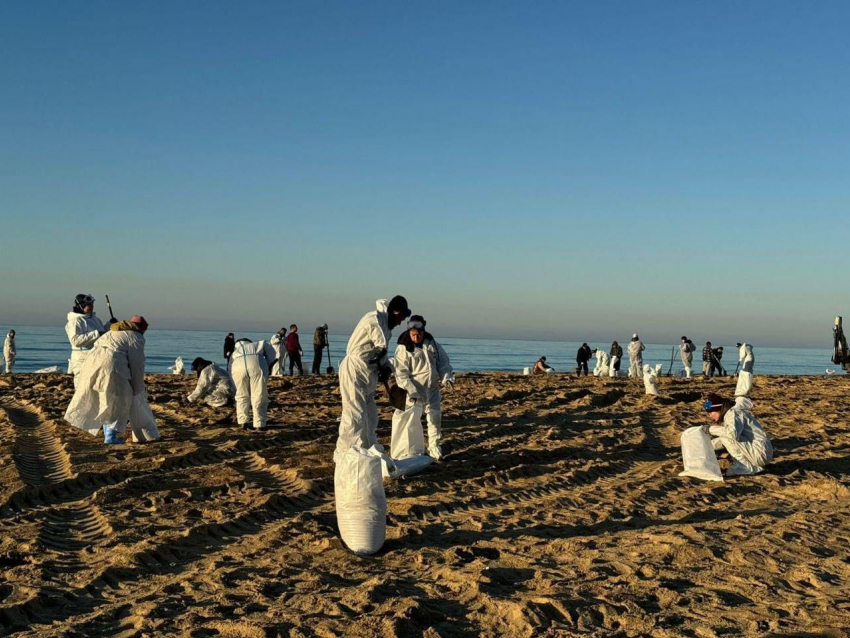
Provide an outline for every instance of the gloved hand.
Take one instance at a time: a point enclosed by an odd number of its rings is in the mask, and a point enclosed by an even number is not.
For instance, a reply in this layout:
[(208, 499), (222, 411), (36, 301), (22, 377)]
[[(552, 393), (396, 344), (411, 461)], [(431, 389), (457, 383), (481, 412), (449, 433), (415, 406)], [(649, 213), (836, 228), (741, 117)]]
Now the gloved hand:
[(448, 386), (453, 388), (454, 383), (454, 379), (453, 374), (449, 373), (446, 373), (443, 377), (442, 382), (441, 382), (443, 386)]
[(112, 325), (119, 322), (119, 320), (113, 317), (107, 323), (107, 325), (111, 326)]
[(378, 372), (378, 379), (380, 383), (388, 382), (393, 373), (393, 370), (391, 366), (387, 364), (383, 364), (385, 365), (379, 367)]

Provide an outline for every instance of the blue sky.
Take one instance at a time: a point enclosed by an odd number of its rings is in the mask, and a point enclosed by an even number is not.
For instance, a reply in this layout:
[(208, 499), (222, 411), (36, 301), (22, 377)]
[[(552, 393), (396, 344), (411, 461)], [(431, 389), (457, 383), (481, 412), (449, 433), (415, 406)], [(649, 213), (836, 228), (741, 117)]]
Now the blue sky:
[(761, 345), (821, 345), (829, 341), (833, 315), (850, 312), (847, 285), (850, 205), (850, 5), (843, 2), (534, 2), (302, 2), (51, 2), (9, 3), (0, 8), (0, 216), (2, 223), (0, 322), (60, 324), (75, 293), (110, 294), (120, 314), (143, 312), (157, 327), (265, 330), (293, 322), (347, 331), (378, 297), (405, 294), (438, 333), (459, 336), (608, 340), (639, 331), (650, 341), (743, 339)]

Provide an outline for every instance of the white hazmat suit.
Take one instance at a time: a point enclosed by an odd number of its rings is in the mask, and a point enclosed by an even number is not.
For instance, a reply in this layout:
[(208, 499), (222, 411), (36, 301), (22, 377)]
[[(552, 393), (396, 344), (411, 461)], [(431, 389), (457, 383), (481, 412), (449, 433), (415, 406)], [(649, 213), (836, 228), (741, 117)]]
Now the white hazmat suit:
[(690, 342), (680, 344), (680, 352), (685, 378), (692, 378), (692, 367), (694, 347)]
[(274, 349), (277, 359), (271, 371), (272, 376), (283, 376), (285, 373), (285, 365), (287, 354), (285, 343), (285, 335), (281, 336), (280, 332), (273, 334), (269, 342)]
[(443, 347), (427, 334), (420, 347), (408, 341), (397, 346), (394, 361), (396, 383), (408, 393), (405, 410), (395, 410), (392, 421), (391, 455), (393, 459), (402, 459), (425, 454), (421, 420), (424, 412), (428, 430), (428, 455), (437, 460), (442, 459), (442, 451), (439, 443), (441, 436), (441, 396), (440, 383), (453, 383), (453, 372), (449, 358)]
[(634, 339), (629, 343), (628, 348), (630, 366), (629, 369), (629, 377), (642, 377), (643, 373), (642, 365), (643, 367), (642, 353), (645, 349), (645, 347), (639, 339)]
[(76, 387), (79, 372), (89, 353), (92, 349), (96, 341), (107, 329), (95, 313), (83, 314), (72, 311), (68, 313), (65, 330), (72, 349), (69, 363), (68, 372), (74, 375), (74, 382)]
[(610, 358), (607, 352), (601, 349), (598, 349), (595, 356), (597, 360), (595, 367), (593, 371), (594, 376), (609, 376), (609, 368)]
[(257, 430), (266, 428), (268, 402), (267, 383), (270, 369), (276, 358), (274, 348), (266, 341), (251, 342), (246, 340), (238, 340), (228, 363), (231, 378), (235, 387), (235, 396), (237, 419), (239, 425), (245, 426), (253, 420), (253, 428)]
[(752, 346), (749, 344), (743, 343), (739, 349), (739, 360), (742, 364), (741, 371), (753, 374), (754, 356)]
[(4, 342), (3, 355), (5, 361), (6, 373), (10, 374), (13, 372), (16, 356), (16, 349), (15, 338), (10, 332), (6, 337)]
[(725, 448), (734, 459), (732, 465), (726, 472), (726, 476), (755, 474), (761, 472), (773, 458), (773, 450), (771, 442), (765, 431), (751, 412), (754, 403), (746, 397), (737, 397), (735, 406), (727, 411), (721, 423), (708, 427), (709, 434), (716, 438), (711, 441), (715, 450)]
[(364, 315), (355, 328), (348, 342), (345, 358), (340, 363), (339, 377), (342, 411), (338, 438), (334, 456), (335, 463), (354, 445), (368, 450), (377, 443), (378, 412), (375, 397), (378, 381), (378, 366), (388, 364), (386, 356), (375, 364), (370, 364), (382, 351), (386, 354), (391, 332), (388, 325), (388, 300), (377, 300), (376, 310)]
[(131, 414), (134, 397), (144, 394), (145, 355), (144, 350), (145, 338), (141, 333), (130, 330), (111, 330), (98, 339), (87, 355), (75, 377), (76, 387), (74, 395), (64, 417), (68, 423), (96, 436), (103, 427), (120, 433), (124, 433)]
[(190, 404), (203, 399), (211, 407), (225, 407), (231, 399), (235, 397), (235, 388), (228, 372), (215, 364), (210, 364), (201, 371), (195, 390), (186, 398)]

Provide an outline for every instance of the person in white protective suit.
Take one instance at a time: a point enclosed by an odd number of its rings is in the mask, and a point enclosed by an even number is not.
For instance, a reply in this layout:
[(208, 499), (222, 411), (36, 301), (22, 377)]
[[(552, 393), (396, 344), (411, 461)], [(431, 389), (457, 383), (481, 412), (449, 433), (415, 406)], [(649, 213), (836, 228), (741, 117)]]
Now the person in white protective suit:
[(682, 335), (680, 347), (680, 354), (683, 367), (684, 375), (687, 379), (692, 377), (692, 368), (693, 358), (696, 347), (691, 340)]
[(629, 377), (634, 377), (641, 378), (643, 374), (643, 366), (642, 353), (645, 349), (645, 347), (640, 340), (638, 334), (634, 333), (631, 341), (628, 346), (628, 350), (630, 362), (629, 373)]
[(749, 398), (739, 397), (733, 402), (714, 393), (710, 393), (703, 406), (707, 415), (715, 424), (708, 427), (708, 433), (713, 436), (712, 443), (715, 450), (725, 449), (733, 459), (732, 465), (726, 472), (726, 476), (755, 474), (761, 472), (773, 458), (773, 448), (769, 437), (751, 411), (753, 403)]
[(192, 404), (203, 399), (209, 407), (223, 407), (234, 402), (236, 390), (228, 372), (211, 361), (198, 357), (192, 363), (192, 370), (196, 372), (198, 380), (195, 390), (185, 398), (188, 404)]
[(75, 297), (74, 308), (68, 313), (65, 330), (72, 349), (69, 365), (68, 372), (74, 375), (74, 382), (76, 387), (78, 375), (84, 363), (96, 340), (108, 330), (94, 312), (94, 305), (95, 299), (89, 294), (79, 294)]
[(143, 316), (136, 316), (128, 321), (115, 322), (105, 334), (96, 340), (77, 374), (75, 392), (63, 418), (69, 423), (95, 436), (103, 429), (105, 444), (122, 444), (120, 437), (125, 431), (130, 417), (134, 398), (145, 393), (144, 375), (145, 371), (144, 334), (149, 326)]
[(342, 409), (338, 438), (334, 456), (335, 463), (354, 445), (368, 449), (377, 443), (378, 410), (375, 400), (375, 394), (379, 381), (388, 380), (393, 370), (387, 358), (387, 349), (392, 330), (410, 316), (407, 300), (401, 296), (395, 296), (389, 303), (385, 300), (376, 300), (376, 309), (362, 317), (355, 328), (348, 342), (345, 358), (340, 362), (339, 378)]
[(425, 331), (426, 321), (419, 315), (413, 315), (408, 322), (408, 330), (399, 337), (394, 359), (395, 378), (398, 385), (407, 392), (405, 410), (395, 410), (392, 421), (391, 457), (400, 459), (425, 454), (421, 420), (424, 413), (427, 424), (428, 438), (427, 454), (438, 462), (443, 456), (439, 443), (441, 436), (441, 386), (454, 385), (453, 371), (447, 353), (429, 332)]
[(609, 367), (610, 361), (609, 354), (601, 348), (595, 351), (595, 354), (597, 362), (593, 371), (594, 376), (609, 376)]
[(234, 351), (228, 362), (228, 369), (235, 388), (235, 399), (238, 424), (244, 429), (249, 430), (253, 421), (253, 430), (261, 431), (266, 429), (268, 401), (267, 382), (270, 370), (276, 361), (276, 355), (274, 349), (269, 342), (262, 340), (255, 343), (245, 338), (236, 341)]
[(739, 350), (739, 361), (741, 365), (740, 371), (744, 372), (753, 373), (754, 359), (753, 349), (751, 345), (746, 343), (736, 343)]
[(284, 367), (287, 354), (285, 345), (286, 333), (286, 328), (282, 328), (272, 336), (269, 342), (274, 349), (277, 359), (271, 371), (271, 376), (283, 376), (285, 373)]
[(15, 338), (16, 334), (15, 330), (10, 330), (5, 338), (3, 352), (3, 357), (5, 361), (5, 369), (6, 373), (10, 374), (13, 372), (16, 356), (16, 349)]

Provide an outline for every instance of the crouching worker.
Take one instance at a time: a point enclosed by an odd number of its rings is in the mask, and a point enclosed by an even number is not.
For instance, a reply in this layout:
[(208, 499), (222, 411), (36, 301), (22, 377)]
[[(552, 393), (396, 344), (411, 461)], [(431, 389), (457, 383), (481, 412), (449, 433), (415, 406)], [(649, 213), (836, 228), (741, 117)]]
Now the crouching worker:
[(770, 439), (761, 425), (751, 412), (753, 402), (748, 398), (740, 397), (734, 402), (712, 393), (707, 398), (703, 406), (714, 425), (709, 426), (708, 431), (713, 438), (712, 445), (715, 450), (725, 449), (733, 459), (732, 465), (726, 472), (727, 476), (755, 474), (761, 472), (773, 458), (773, 449)]
[(267, 383), (270, 370), (278, 358), (270, 342), (262, 340), (255, 343), (246, 338), (238, 339), (228, 364), (230, 376), (235, 387), (235, 397), (237, 421), (247, 431), (253, 418), (253, 429), (259, 431), (266, 429), (268, 402)]
[(399, 337), (395, 357), (395, 378), (399, 386), (407, 392), (407, 402), (404, 410), (395, 410), (392, 422), (391, 456), (396, 460), (424, 454), (425, 448), (421, 420), (424, 412), (428, 429), (428, 455), (435, 460), (442, 460), (442, 451), (439, 443), (441, 435), (441, 394), (440, 385), (453, 384), (453, 371), (447, 354), (441, 345), (425, 329), (426, 321), (419, 315), (413, 315), (408, 322), (408, 330)]
[(149, 326), (143, 317), (137, 315), (128, 321), (122, 321), (112, 324), (109, 331), (95, 341), (77, 373), (74, 395), (64, 417), (67, 422), (95, 436), (103, 429), (105, 444), (120, 444), (124, 442), (120, 437), (125, 431), (132, 412), (134, 399), (145, 395), (144, 375), (145, 371), (144, 334)]
[(187, 403), (192, 404), (203, 399), (209, 407), (222, 407), (232, 404), (235, 396), (235, 388), (228, 372), (211, 361), (198, 357), (192, 363), (192, 370), (197, 374), (198, 380), (195, 390), (186, 398)]
[(546, 357), (542, 356), (535, 364), (532, 370), (531, 374), (534, 375), (546, 374), (550, 374), (554, 373), (554, 369), (546, 363)]

